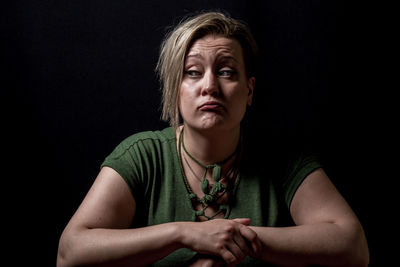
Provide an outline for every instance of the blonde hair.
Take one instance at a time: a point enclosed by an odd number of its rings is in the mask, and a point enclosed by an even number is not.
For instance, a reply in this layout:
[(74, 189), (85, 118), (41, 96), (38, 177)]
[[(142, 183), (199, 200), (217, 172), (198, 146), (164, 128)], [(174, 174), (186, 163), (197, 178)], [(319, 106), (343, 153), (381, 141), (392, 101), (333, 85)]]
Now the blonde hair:
[(207, 12), (187, 19), (178, 24), (172, 31), (167, 34), (161, 46), (160, 54), (156, 69), (158, 73), (162, 87), (162, 119), (169, 122), (170, 125), (176, 128), (180, 122), (180, 117), (178, 104), (179, 98), (179, 90), (182, 80), (183, 73), (186, 54), (195, 40), (203, 37), (209, 34), (221, 35), (225, 37), (235, 39), (240, 43), (243, 50), (244, 59), (247, 77), (251, 77), (255, 75), (255, 59), (257, 48), (256, 43), (249, 30), (245, 24), (222, 13), (216, 12)]

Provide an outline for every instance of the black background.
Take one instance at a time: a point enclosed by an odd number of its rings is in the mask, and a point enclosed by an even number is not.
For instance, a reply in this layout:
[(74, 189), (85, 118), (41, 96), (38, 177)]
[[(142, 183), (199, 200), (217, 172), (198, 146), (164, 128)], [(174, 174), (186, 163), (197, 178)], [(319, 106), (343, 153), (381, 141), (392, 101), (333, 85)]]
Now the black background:
[[(54, 266), (59, 238), (63, 229), (85, 195), (97, 174), (102, 161), (121, 140), (137, 131), (162, 129), (168, 125), (160, 121), (160, 95), (159, 84), (154, 70), (158, 57), (159, 47), (168, 26), (174, 25), (187, 15), (202, 10), (225, 10), (235, 18), (244, 20), (250, 27), (260, 47), (260, 70), (256, 83), (255, 100), (248, 121), (257, 131), (267, 131), (287, 139), (312, 141), (320, 152), (328, 174), (356, 212), (364, 226), (370, 247), (371, 266), (381, 266), (386, 250), (379, 241), (378, 222), (384, 217), (379, 182), (382, 175), (379, 163), (385, 155), (378, 148), (382, 146), (380, 132), (385, 130), (381, 121), (379, 97), (383, 86), (377, 75), (381, 66), (377, 63), (382, 52), (381, 31), (376, 29), (381, 16), (375, 7), (355, 4), (349, 5), (348, 1), (153, 1), (78, 1), (65, 1), (15, 1), (4, 9), (7, 13), (2, 18), (3, 39), (2, 62), (7, 64), (2, 76), (4, 143), (6, 158), (4, 176), (6, 181), (5, 188), (4, 212), (11, 238), (8, 247), (12, 253), (5, 256), (18, 262), (26, 260), (43, 266)], [(374, 88), (373, 93), (365, 88)]]

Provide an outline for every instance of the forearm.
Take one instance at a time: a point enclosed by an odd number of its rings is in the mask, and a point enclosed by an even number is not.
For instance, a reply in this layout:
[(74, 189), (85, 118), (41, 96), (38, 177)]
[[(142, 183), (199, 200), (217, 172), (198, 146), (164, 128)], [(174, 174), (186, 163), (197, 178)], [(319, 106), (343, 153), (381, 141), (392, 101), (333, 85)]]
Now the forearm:
[(161, 259), (180, 247), (177, 237), (178, 227), (176, 223), (169, 223), (159, 225), (134, 229), (89, 229), (73, 230), (76, 232), (70, 232), (66, 237), (61, 239), (57, 266), (79, 266), (83, 265), (100, 266), (132, 266), (132, 262), (137, 266), (144, 266)]
[(348, 228), (332, 223), (319, 223), (317, 224), (281, 228), (259, 227), (251, 227), (257, 234), (263, 245), (262, 260), (272, 263), (284, 266), (303, 266), (312, 265), (335, 266), (366, 266), (368, 263), (368, 250), (361, 226), (357, 225)]

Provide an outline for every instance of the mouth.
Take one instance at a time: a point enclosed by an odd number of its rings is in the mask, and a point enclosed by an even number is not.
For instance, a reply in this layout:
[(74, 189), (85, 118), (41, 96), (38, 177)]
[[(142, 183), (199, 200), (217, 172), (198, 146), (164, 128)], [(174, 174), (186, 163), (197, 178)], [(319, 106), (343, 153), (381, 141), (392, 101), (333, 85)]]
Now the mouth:
[(223, 107), (219, 102), (215, 101), (208, 101), (200, 105), (199, 110), (202, 111), (218, 111), (223, 109)]

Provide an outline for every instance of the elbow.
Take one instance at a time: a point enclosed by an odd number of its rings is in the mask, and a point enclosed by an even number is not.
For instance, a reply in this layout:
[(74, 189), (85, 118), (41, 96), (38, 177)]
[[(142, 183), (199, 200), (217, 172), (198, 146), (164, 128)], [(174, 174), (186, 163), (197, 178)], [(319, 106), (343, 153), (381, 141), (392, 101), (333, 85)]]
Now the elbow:
[(57, 254), (57, 261), (56, 266), (59, 267), (68, 267), (72, 265), (68, 264), (68, 259), (67, 254), (63, 246), (60, 241)]
[(58, 249), (57, 254), (57, 261), (56, 266), (59, 267), (69, 267), (78, 266), (75, 262), (74, 257), (75, 259), (74, 255), (75, 253), (73, 248), (75, 247), (73, 238), (69, 234), (64, 232), (61, 237), (59, 241)]
[(370, 259), (369, 255), (369, 251), (365, 235), (362, 226), (358, 223), (351, 227), (351, 230), (348, 235), (348, 238), (346, 238), (344, 249), (342, 251), (345, 261), (346, 261), (343, 266), (365, 267), (369, 265), (369, 261)]
[(360, 242), (356, 244), (357, 248), (355, 248), (352, 257), (353, 262), (353, 266), (358, 267), (367, 267), (369, 264), (370, 259), (369, 254), (368, 246), (367, 246), (366, 242)]
[(64, 253), (59, 249), (57, 255), (57, 262), (56, 266), (59, 267), (66, 267), (70, 266), (68, 264), (67, 258), (66, 258)]
[(74, 265), (72, 264), (71, 263), (71, 252), (69, 248), (68, 250), (68, 246), (63, 238), (61, 238), (59, 242), (58, 250), (57, 255), (57, 261), (56, 266), (59, 267), (71, 267)]
[(352, 267), (367, 267), (369, 264), (369, 256), (367, 252), (366, 254), (362, 255), (356, 255), (352, 254), (350, 259), (349, 257), (347, 261), (344, 265), (341, 266)]
[(355, 257), (356, 258), (355, 265), (356, 266), (363, 267), (367, 267), (369, 264), (369, 254), (368, 247), (367, 249)]
[(359, 253), (357, 250), (355, 253), (353, 248), (351, 252), (352, 253), (345, 253), (346, 255), (342, 258), (346, 259), (344, 263), (339, 266), (354, 267), (367, 267), (369, 264), (369, 253), (368, 251)]

